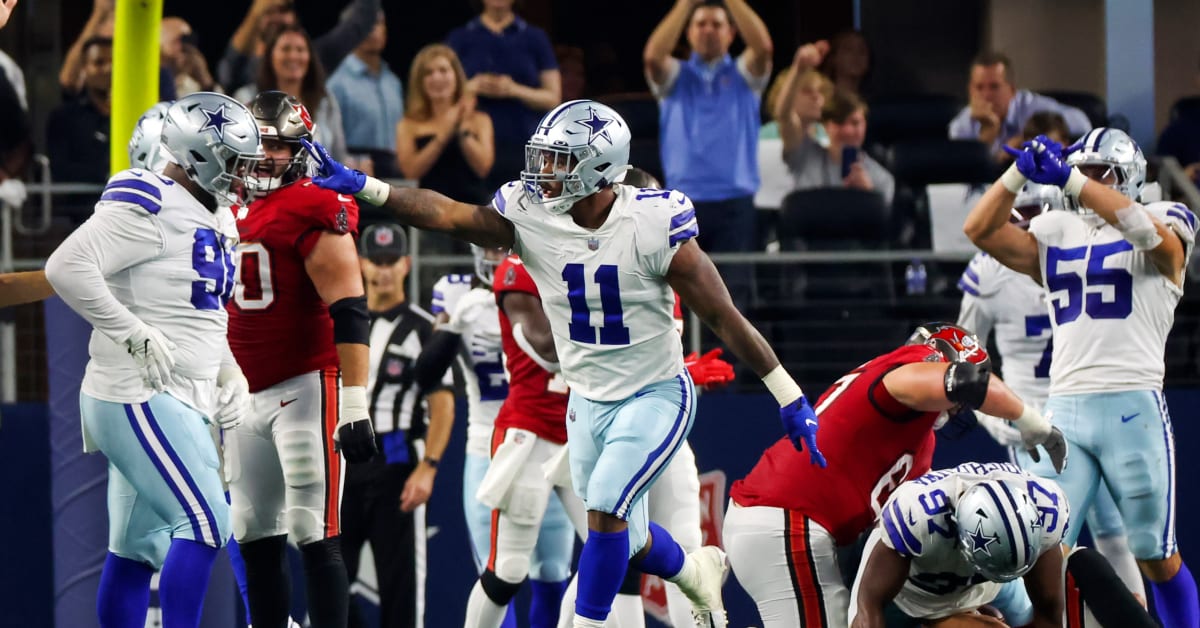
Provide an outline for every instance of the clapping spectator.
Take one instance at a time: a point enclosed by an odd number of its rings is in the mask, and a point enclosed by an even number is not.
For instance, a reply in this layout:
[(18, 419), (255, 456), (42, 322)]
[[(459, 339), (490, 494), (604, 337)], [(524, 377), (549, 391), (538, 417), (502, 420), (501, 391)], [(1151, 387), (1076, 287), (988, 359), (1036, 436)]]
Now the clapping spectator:
[(1002, 53), (991, 52), (978, 55), (972, 63), (969, 84), (969, 104), (949, 124), (950, 139), (975, 139), (989, 146), (992, 154), (997, 160), (1004, 160), (1006, 154), (1001, 148), (1008, 140), (1019, 135), (1029, 117), (1040, 111), (1052, 111), (1064, 116), (1073, 137), (1080, 137), (1092, 128), (1086, 114), (1077, 108), (1066, 106), (1051, 98), (1023, 89), (1016, 89), (1011, 61)]
[(419, 180), (422, 188), (430, 189), (468, 203), (484, 203), (491, 197), (491, 190), (483, 183), (494, 162), (493, 122), (486, 112), (476, 110), (474, 99), (468, 90), (464, 70), (454, 51), (444, 44), (431, 44), (419, 51), (413, 62), (410, 74), (408, 100), (405, 114), (396, 129), (396, 145), (399, 168), (405, 177)]
[[(328, 80), (328, 87), (337, 99), (341, 112), (348, 150), (351, 154), (364, 156), (370, 160), (374, 176), (385, 178), (398, 177), (400, 173), (396, 165), (396, 127), (404, 113), (403, 92), (401, 81), (382, 58), (387, 40), (387, 28), (384, 12), (380, 11), (374, 28), (369, 36), (341, 64)], [(363, 169), (365, 159), (360, 159), (359, 168)]]
[(178, 17), (167, 17), (162, 19), (160, 44), (162, 64), (173, 75), (175, 95), (179, 98), (198, 91), (221, 91), (208, 68), (206, 60), (195, 44), (192, 28), (186, 21)]
[(866, 134), (867, 105), (857, 96), (848, 92), (836, 91), (822, 112), (822, 123), (829, 136), (829, 147), (823, 147), (808, 135), (796, 135), (790, 143), (785, 137), (784, 157), (794, 177), (796, 190), (829, 187), (843, 187), (874, 191), (882, 196), (885, 203), (890, 205), (894, 192), (894, 177), (862, 149)]
[(104, 184), (109, 177), (110, 117), (110, 101), (113, 42), (109, 38), (95, 37), (81, 44), (83, 89), (77, 96), (69, 97), (50, 114), (47, 124), (47, 147), (53, 179), (57, 181)]
[(270, 90), (279, 90), (300, 99), (314, 117), (316, 138), (325, 145), (334, 157), (344, 162), (348, 161), (348, 157), (340, 112), (337, 101), (326, 88), (324, 70), (320, 61), (312, 52), (311, 40), (302, 27), (293, 24), (281, 26), (267, 41), (265, 51), (266, 62), (260, 65), (257, 81), (244, 86), (235, 93), (235, 98), (244, 103), (250, 103), (258, 92)]
[(819, 64), (819, 70), (832, 81), (836, 89), (854, 94), (865, 100), (864, 82), (870, 70), (870, 50), (867, 40), (861, 32), (853, 30), (844, 30), (833, 36), (829, 41), (822, 60)]
[[(218, 80), (229, 89), (255, 81), (260, 60), (265, 53), (267, 40), (278, 27), (297, 25), (298, 21), (292, 0), (253, 0), (250, 9), (238, 27), (218, 65)], [(314, 53), (324, 68), (335, 68), (370, 34), (376, 23), (381, 0), (353, 0), (335, 26), (312, 43)]]
[(514, 0), (482, 0), (480, 15), (450, 33), (446, 43), (456, 52), (469, 79), (470, 90), (477, 95), (479, 109), (489, 115), (494, 124), (497, 161), (489, 179), (489, 187), (496, 188), (517, 176), (523, 167), (524, 146), (543, 114), (561, 102), (561, 77), (550, 41), (543, 30), (528, 23), (513, 11)]

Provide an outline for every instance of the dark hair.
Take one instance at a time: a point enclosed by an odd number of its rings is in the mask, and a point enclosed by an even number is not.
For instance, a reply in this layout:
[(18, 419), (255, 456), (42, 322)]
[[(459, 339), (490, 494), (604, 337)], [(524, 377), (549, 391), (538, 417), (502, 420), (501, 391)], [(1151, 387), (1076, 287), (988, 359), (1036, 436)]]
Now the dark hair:
[(273, 67), (272, 58), (274, 49), (282, 36), (289, 33), (298, 33), (304, 38), (309, 51), (309, 60), (299, 94), (292, 94), (300, 99), (315, 117), (326, 95), (325, 82), (325, 73), (311, 39), (305, 30), (300, 25), (283, 25), (273, 30), (265, 40), (266, 44), (265, 52), (259, 66), (256, 84), (258, 91), (263, 91), (279, 89), (278, 78)]
[(1069, 141), (1071, 134), (1069, 127), (1061, 114), (1053, 111), (1038, 111), (1028, 118), (1022, 130), (1022, 137), (1025, 141), (1030, 140), (1039, 135), (1050, 135), (1056, 131)]
[(622, 183), (631, 186), (641, 188), (653, 188), (658, 189), (662, 187), (659, 181), (652, 175), (648, 172), (638, 167), (631, 167), (626, 173)]
[[(478, 14), (483, 12), (484, 9), (483, 0), (471, 0), (470, 5), (474, 12)], [(523, 4), (522, 0), (514, 0), (512, 7), (514, 13), (521, 9)]]
[(86, 56), (87, 52), (94, 46), (105, 46), (110, 48), (113, 47), (113, 40), (111, 37), (101, 36), (93, 36), (84, 42), (81, 48), (81, 52)]
[(694, 5), (688, 15), (685, 25), (690, 25), (695, 12), (701, 8), (719, 8), (725, 13), (726, 19), (730, 26), (734, 26), (733, 19), (731, 14), (728, 8), (722, 0), (706, 0)]
[(978, 54), (972, 61), (972, 67), (978, 66), (985, 67), (1000, 64), (1004, 66), (1004, 76), (1007, 83), (1011, 86), (1015, 86), (1015, 73), (1010, 58), (1002, 52), (994, 51), (986, 51)]
[(841, 89), (836, 89), (832, 97), (828, 99), (822, 110), (821, 118), (823, 122), (831, 121), (837, 124), (841, 124), (857, 111), (862, 111), (865, 117), (868, 111), (867, 105), (857, 94)]

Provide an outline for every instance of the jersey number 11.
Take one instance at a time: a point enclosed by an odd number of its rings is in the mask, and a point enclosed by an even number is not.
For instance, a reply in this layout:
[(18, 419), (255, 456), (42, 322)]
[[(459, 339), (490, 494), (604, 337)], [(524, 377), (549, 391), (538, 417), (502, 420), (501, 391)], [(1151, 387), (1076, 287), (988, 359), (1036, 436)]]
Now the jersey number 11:
[[(623, 323), (623, 311), (620, 297), (617, 265), (600, 265), (594, 274), (594, 280), (599, 285), (604, 324), (599, 329), (599, 345), (626, 345), (630, 343), (629, 329)], [(579, 263), (570, 263), (565, 266), (561, 275), (568, 288), (568, 299), (571, 310), (571, 320), (569, 324), (569, 335), (572, 341), (590, 344), (597, 344), (597, 329), (591, 325), (589, 308), (586, 295), (587, 287), (584, 265)]]

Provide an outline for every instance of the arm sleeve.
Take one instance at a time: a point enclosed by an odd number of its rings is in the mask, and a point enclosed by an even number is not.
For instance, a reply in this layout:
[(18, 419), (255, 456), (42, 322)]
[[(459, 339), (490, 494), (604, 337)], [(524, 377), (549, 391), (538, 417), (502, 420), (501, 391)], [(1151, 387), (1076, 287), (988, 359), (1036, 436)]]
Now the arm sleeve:
[(98, 204), (93, 216), (68, 237), (48, 259), (46, 267), (47, 278), (59, 296), (98, 330), (117, 343), (124, 342), (142, 322), (124, 305), (119, 302), (109, 289), (105, 278), (125, 269), (156, 257), (162, 251), (163, 237), (154, 217), (138, 206), (103, 202)]
[(345, 57), (353, 51), (370, 33), (375, 25), (380, 7), (380, 0), (354, 0), (349, 13), (345, 19), (341, 20), (330, 30), (315, 40), (313, 44), (319, 59), (328, 72), (333, 72)]
[(422, 349), (413, 366), (414, 378), (422, 394), (444, 387), (446, 378), (450, 373), (449, 369), (458, 354), (461, 337), (457, 334), (442, 330), (435, 330), (423, 343)]

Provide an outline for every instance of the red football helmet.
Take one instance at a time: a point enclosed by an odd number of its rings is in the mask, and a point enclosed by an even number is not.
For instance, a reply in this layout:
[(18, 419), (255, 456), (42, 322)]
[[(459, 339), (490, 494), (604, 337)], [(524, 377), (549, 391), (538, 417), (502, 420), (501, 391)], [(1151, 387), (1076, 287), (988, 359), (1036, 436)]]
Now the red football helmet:
[(945, 357), (947, 361), (964, 361), (976, 364), (988, 364), (990, 359), (986, 349), (972, 332), (955, 324), (946, 322), (931, 322), (919, 325), (910, 337), (906, 344), (926, 344), (934, 348)]

